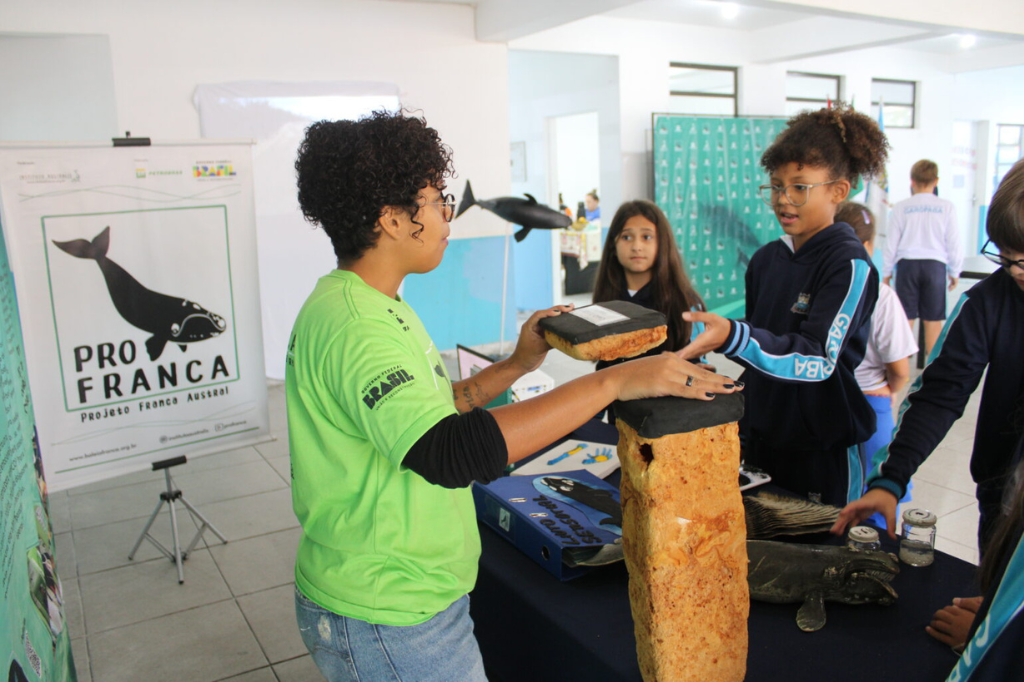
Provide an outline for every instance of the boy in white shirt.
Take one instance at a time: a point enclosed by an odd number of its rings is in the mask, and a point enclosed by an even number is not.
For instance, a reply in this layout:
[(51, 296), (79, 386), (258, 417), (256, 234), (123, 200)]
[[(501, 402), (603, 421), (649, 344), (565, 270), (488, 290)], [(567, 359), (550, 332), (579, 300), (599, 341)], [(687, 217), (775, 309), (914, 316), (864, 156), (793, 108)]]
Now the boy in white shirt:
[(895, 287), (911, 327), (918, 316), (923, 321), (925, 336), (925, 354), (929, 355), (941, 331), (946, 315), (945, 283), (948, 277), (950, 292), (956, 287), (962, 263), (962, 257), (954, 204), (938, 197), (935, 192), (938, 182), (938, 166), (932, 161), (923, 158), (911, 168), (912, 196), (896, 204), (892, 209), (883, 263), (883, 283), (889, 284), (895, 268), (897, 274)]

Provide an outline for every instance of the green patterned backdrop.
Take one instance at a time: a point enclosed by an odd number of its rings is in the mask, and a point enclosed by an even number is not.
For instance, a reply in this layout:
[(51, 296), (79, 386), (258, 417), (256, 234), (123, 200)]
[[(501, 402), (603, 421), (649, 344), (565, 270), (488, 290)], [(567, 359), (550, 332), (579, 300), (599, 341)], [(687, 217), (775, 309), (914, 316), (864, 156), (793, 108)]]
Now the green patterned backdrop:
[(767, 183), (767, 176), (759, 162), (763, 151), (785, 127), (786, 118), (717, 118), (655, 113), (653, 120), (655, 200), (669, 218), (688, 275), (712, 312), (731, 317), (742, 317), (744, 313), (744, 276), (750, 256), (762, 245), (783, 234), (773, 213), (758, 197), (757, 186)]

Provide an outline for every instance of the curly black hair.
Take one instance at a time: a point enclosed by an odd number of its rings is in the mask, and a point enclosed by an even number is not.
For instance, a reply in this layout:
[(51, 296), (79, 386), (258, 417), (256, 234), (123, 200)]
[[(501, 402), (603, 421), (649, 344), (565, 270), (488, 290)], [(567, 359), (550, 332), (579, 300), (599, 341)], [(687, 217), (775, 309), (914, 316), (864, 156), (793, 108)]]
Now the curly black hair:
[(787, 127), (763, 153), (760, 164), (770, 173), (789, 163), (828, 169), (833, 179), (847, 179), (855, 186), (859, 176), (873, 177), (883, 173), (890, 145), (884, 133), (872, 118), (838, 101), (830, 108), (801, 112), (787, 122)]
[(376, 111), (358, 120), (321, 121), (308, 126), (295, 163), (300, 207), (307, 222), (321, 226), (330, 238), (340, 264), (357, 260), (377, 243), (379, 236), (376, 223), (386, 207), (402, 207), (414, 218), (419, 208), (417, 201), (420, 191), (429, 185), (443, 190), (447, 178), (454, 176), (451, 148), (442, 143), (436, 130), (427, 126), (424, 120), (405, 111)]

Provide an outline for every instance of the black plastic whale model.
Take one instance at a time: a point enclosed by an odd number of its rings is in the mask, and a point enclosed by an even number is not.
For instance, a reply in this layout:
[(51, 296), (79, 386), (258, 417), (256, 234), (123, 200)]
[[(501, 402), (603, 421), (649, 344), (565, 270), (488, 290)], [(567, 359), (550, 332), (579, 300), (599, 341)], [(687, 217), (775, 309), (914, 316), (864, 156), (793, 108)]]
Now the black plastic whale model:
[(466, 188), (455, 217), (460, 216), (471, 207), (475, 205), (489, 211), (510, 222), (522, 226), (513, 236), (517, 242), (521, 242), (532, 229), (554, 230), (568, 228), (572, 223), (572, 219), (567, 215), (537, 202), (533, 196), (525, 194), (526, 199), (515, 197), (501, 197), (485, 200), (475, 200), (470, 184), (467, 180)]
[(220, 335), (227, 327), (223, 317), (207, 310), (198, 304), (188, 300), (159, 293), (146, 288), (118, 264), (106, 257), (110, 240), (110, 230), (109, 225), (91, 241), (80, 239), (53, 243), (62, 250), (78, 258), (95, 260), (105, 279), (109, 294), (118, 313), (130, 324), (153, 335), (145, 343), (150, 360), (155, 361), (160, 357), (167, 343), (178, 344), (182, 351), (186, 350), (186, 344), (201, 341)]

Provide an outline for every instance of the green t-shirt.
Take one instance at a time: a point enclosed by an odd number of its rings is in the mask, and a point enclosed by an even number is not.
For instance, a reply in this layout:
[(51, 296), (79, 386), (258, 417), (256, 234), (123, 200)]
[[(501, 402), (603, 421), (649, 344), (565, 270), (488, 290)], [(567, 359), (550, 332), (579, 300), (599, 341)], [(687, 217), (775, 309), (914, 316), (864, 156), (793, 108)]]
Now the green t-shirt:
[(480, 543), (470, 488), (450, 489), (432, 484), (401, 465), (406, 453), (419, 438), (443, 418), (456, 413), (450, 381), (439, 353), (414, 312), (404, 301), (392, 299), (369, 286), (352, 272), (337, 270), (321, 278), (298, 315), (289, 344), (286, 372), (287, 406), (293, 482), (293, 507), (303, 529), (296, 560), (296, 584), (307, 597), (333, 612), (377, 624), (414, 625), (425, 621), (471, 590), (476, 580)]

